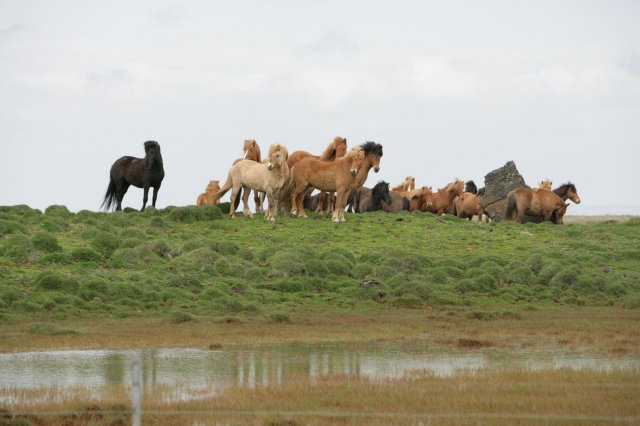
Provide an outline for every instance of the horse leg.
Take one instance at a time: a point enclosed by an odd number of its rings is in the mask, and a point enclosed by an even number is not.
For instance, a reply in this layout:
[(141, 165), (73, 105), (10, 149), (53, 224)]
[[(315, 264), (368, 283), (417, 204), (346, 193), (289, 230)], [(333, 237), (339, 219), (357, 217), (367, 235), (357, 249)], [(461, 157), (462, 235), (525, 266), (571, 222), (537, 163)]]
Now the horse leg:
[(270, 221), (275, 222), (276, 209), (274, 203), (274, 199), (273, 194), (269, 193), (266, 194), (267, 200), (267, 211), (265, 215), (265, 218)]
[(263, 193), (255, 190), (253, 191), (254, 197), (254, 201), (256, 208), (255, 210), (257, 215), (258, 214), (264, 213), (263, 208)]
[(244, 190), (242, 195), (243, 209), (243, 215), (244, 215), (249, 218), (253, 218), (253, 216), (250, 211), (248, 206), (248, 202), (251, 190), (246, 186), (244, 186)]
[[(318, 197), (318, 203), (315, 211), (317, 215), (321, 215), (323, 212), (323, 205), (326, 198), (327, 193), (323, 191), (321, 191)], [(310, 195), (310, 191), (308, 195)]]
[(230, 219), (234, 219), (235, 218), (236, 200), (238, 193), (241, 188), (241, 187), (238, 183), (238, 185), (233, 184), (231, 189), (230, 200)]
[(122, 201), (126, 192), (127, 192), (129, 185), (126, 181), (122, 180), (116, 184), (116, 201), (117, 199), (116, 211), (121, 211), (122, 209)]
[(160, 187), (159, 183), (157, 186), (153, 187), (153, 194), (152, 201), (152, 205), (155, 209), (157, 197)]
[(341, 220), (340, 214), (340, 210), (342, 206), (342, 201), (343, 195), (345, 191), (340, 191), (342, 192), (337, 192), (336, 199), (336, 205), (333, 212), (332, 217), (333, 222), (339, 223)]

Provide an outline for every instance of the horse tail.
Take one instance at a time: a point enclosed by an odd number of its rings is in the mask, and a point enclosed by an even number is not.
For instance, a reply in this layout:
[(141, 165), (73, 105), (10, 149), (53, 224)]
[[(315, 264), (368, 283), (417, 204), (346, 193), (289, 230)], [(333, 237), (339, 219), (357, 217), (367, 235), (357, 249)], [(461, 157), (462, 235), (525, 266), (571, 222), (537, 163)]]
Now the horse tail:
[(110, 176), (110, 181), (101, 206), (104, 210), (108, 211), (115, 207), (117, 203), (116, 185), (114, 179)]
[(456, 201), (455, 199), (454, 202), (453, 201), (451, 209), (451, 213), (453, 216), (457, 216), (457, 212)]
[(505, 219), (509, 220), (513, 218), (513, 213), (516, 212), (517, 214), (517, 202), (516, 204), (517, 199), (516, 195), (513, 191), (508, 194), (507, 203), (507, 207), (505, 217)]
[(237, 210), (238, 206), (239, 206), (242, 194), (242, 192), (243, 188), (241, 186), (236, 196), (235, 202), (233, 208), (234, 206), (234, 210)]

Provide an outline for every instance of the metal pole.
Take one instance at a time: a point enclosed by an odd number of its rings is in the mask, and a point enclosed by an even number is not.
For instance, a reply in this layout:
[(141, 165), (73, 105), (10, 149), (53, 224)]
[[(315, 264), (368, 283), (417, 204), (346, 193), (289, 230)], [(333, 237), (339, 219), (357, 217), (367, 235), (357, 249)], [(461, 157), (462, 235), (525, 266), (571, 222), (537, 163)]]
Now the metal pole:
[(131, 368), (132, 382), (132, 426), (141, 426), (141, 355), (138, 351), (135, 357)]

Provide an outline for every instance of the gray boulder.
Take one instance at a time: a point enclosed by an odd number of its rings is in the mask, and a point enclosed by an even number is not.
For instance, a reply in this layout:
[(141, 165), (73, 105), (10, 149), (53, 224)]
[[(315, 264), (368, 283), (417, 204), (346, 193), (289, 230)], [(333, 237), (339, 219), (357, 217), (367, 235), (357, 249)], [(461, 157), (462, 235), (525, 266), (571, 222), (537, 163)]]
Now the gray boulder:
[(521, 187), (528, 187), (523, 178), (518, 171), (514, 162), (509, 160), (503, 167), (493, 170), (485, 176), (485, 193), (481, 200), (481, 204), (486, 214), (494, 221), (500, 221), (505, 219), (505, 215), (507, 204), (507, 194), (514, 189)]

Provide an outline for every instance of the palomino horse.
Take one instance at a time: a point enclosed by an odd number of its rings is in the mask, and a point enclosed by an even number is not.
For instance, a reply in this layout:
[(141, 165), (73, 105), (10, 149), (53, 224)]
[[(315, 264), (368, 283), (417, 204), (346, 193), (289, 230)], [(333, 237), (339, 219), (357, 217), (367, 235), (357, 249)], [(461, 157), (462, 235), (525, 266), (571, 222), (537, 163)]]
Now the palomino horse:
[(215, 200), (212, 196), (220, 190), (219, 180), (210, 180), (206, 188), (205, 192), (200, 194), (197, 199), (197, 206), (213, 205), (218, 204), (220, 200)]
[(389, 189), (389, 183), (380, 180), (373, 188), (360, 187), (356, 192), (356, 213), (359, 213), (383, 210), (385, 205), (390, 205), (392, 202)]
[(453, 199), (457, 196), (462, 195), (464, 184), (462, 180), (457, 179), (445, 187), (438, 190), (435, 194), (434, 192), (431, 198), (432, 202), (431, 207), (425, 204), (422, 210), (423, 211), (431, 212), (440, 215), (444, 213), (450, 213), (453, 205)]
[(401, 193), (405, 193), (411, 191), (415, 189), (415, 177), (409, 176), (407, 176), (404, 181), (403, 183), (393, 187), (391, 190), (395, 192)]
[[(242, 160), (249, 160), (258, 162), (262, 162), (261, 153), (260, 148), (255, 139), (245, 139), (243, 146), (243, 152), (245, 153), (244, 157), (236, 159), (232, 164), (235, 164)], [(256, 214), (263, 213), (263, 197), (259, 196), (261, 195), (258, 191), (254, 191), (254, 199), (256, 211)]]
[(567, 205), (562, 198), (553, 192), (548, 190), (542, 189), (533, 190), (529, 188), (519, 188), (510, 192), (507, 197), (507, 208), (505, 218), (514, 220), (520, 222), (525, 214), (537, 216), (542, 216), (544, 220), (559, 224), (563, 224), (563, 217), (566, 211)]
[(334, 222), (344, 221), (344, 201), (355, 184), (355, 178), (364, 161), (365, 155), (362, 147), (354, 147), (345, 157), (339, 158), (331, 162), (323, 161), (310, 157), (302, 159), (294, 166), (291, 172), (292, 181), (295, 185), (291, 195), (293, 205), (291, 213), (300, 217), (306, 217), (302, 201), (305, 193), (313, 186), (321, 191), (336, 192), (336, 206), (332, 218)]
[(108, 211), (115, 205), (117, 212), (122, 209), (122, 200), (130, 185), (135, 186), (144, 190), (142, 211), (144, 211), (148, 200), (148, 193), (150, 186), (154, 189), (153, 193), (152, 204), (155, 207), (158, 192), (165, 174), (163, 167), (163, 162), (160, 150), (160, 145), (155, 141), (148, 141), (144, 143), (145, 155), (144, 159), (128, 156), (124, 156), (115, 161), (112, 166), (110, 172), (110, 181), (101, 207)]
[(572, 201), (576, 204), (580, 204), (580, 198), (578, 195), (577, 190), (574, 184), (570, 182), (568, 182), (555, 189), (552, 191), (557, 195), (564, 201), (568, 199)]
[(545, 179), (541, 181), (540, 181), (537, 188), (535, 189), (541, 189), (552, 190), (552, 181), (549, 179)]
[(289, 184), (290, 174), (287, 162), (288, 153), (287, 148), (280, 144), (272, 144), (269, 151), (267, 164), (250, 160), (243, 159), (232, 166), (228, 174), (227, 180), (219, 192), (213, 196), (217, 200), (231, 188), (230, 213), (230, 219), (235, 218), (235, 204), (236, 198), (241, 188), (245, 188), (242, 196), (243, 206), (243, 214), (248, 217), (253, 217), (248, 207), (249, 190), (267, 193), (268, 207), (265, 217), (266, 220), (275, 221), (275, 198), (284, 187)]
[[(290, 156), (288, 162), (289, 168), (292, 169), (295, 164), (302, 159), (310, 157), (324, 161), (333, 161), (337, 158), (343, 157), (347, 151), (347, 142), (346, 138), (337, 135), (330, 144), (325, 149), (321, 155), (317, 156), (305, 151), (294, 151)], [(316, 213), (321, 213), (325, 204), (324, 201), (327, 195), (325, 192), (321, 192), (318, 201), (316, 204)], [(330, 192), (329, 196), (328, 211), (332, 213), (335, 200), (335, 194)]]
[(423, 187), (410, 191), (401, 194), (408, 200), (409, 204), (409, 211), (425, 211), (425, 209), (432, 206), (432, 197), (433, 195), (432, 188), (427, 186), (423, 186)]

